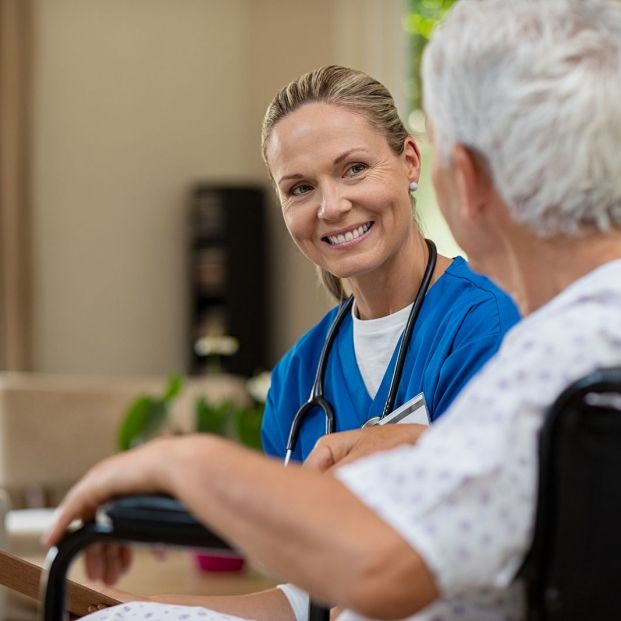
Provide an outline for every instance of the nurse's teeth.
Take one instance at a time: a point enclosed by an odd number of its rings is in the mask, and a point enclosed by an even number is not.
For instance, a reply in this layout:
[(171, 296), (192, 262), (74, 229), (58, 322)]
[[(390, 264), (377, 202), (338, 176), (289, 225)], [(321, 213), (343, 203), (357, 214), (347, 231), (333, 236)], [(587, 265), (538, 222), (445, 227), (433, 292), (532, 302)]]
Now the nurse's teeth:
[(351, 241), (359, 237), (369, 230), (371, 224), (365, 224), (352, 231), (348, 231), (347, 233), (334, 236), (327, 236), (331, 244), (336, 245), (341, 244), (347, 241)]

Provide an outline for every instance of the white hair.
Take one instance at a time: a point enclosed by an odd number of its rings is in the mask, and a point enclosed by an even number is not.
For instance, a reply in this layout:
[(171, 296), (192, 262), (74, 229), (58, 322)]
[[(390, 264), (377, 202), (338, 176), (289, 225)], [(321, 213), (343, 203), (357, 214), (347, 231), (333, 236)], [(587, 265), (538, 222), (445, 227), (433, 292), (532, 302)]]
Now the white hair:
[(493, 177), (496, 188), (508, 206), (511, 216), (542, 236), (607, 230), (621, 226), (621, 2), (617, 0), (461, 0), (434, 33), (423, 60), (424, 102), (442, 160), (450, 163), (452, 148), (458, 144), (467, 146), (484, 161)]

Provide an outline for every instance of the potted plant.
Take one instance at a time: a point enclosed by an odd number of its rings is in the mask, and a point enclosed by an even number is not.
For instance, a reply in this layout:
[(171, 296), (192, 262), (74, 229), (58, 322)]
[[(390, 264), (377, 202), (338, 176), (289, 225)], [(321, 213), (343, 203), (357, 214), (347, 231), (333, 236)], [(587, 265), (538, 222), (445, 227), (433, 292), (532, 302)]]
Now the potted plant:
[[(229, 398), (214, 402), (204, 395), (197, 396), (193, 405), (193, 419), (192, 432), (210, 433), (229, 438), (253, 449), (261, 450), (261, 424), (265, 400), (269, 383), (269, 373), (263, 373), (248, 380), (246, 385), (253, 402), (249, 405), (239, 405)], [(117, 442), (119, 450), (127, 450), (162, 434), (178, 434), (183, 433), (172, 418), (170, 407), (183, 390), (184, 379), (181, 375), (175, 374), (169, 377), (166, 387), (161, 395), (141, 395), (129, 404), (119, 429)], [(204, 571), (233, 571), (242, 569), (245, 560), (241, 557), (231, 554), (222, 555), (197, 553), (194, 555), (197, 566)]]

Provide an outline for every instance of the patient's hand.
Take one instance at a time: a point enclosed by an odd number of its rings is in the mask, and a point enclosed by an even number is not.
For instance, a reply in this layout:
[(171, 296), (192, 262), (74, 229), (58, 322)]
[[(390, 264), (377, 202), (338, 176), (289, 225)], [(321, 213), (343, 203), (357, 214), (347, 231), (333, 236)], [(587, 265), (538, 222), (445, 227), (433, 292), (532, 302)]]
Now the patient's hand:
[(321, 437), (304, 463), (303, 467), (321, 472), (325, 472), (374, 453), (391, 449), (404, 444), (415, 444), (418, 439), (428, 427), (424, 425), (414, 424), (390, 424), (357, 430), (335, 433)]

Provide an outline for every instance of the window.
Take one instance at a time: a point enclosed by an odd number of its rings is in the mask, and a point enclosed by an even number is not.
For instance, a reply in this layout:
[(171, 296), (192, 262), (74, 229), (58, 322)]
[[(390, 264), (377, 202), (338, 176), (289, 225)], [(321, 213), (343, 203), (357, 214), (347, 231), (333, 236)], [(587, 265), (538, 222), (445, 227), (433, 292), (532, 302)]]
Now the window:
[(407, 55), (408, 59), (406, 84), (407, 118), (409, 129), (417, 139), (421, 153), (423, 163), (419, 188), (416, 196), (417, 202), (417, 216), (425, 235), (435, 241), (439, 252), (450, 257), (463, 253), (457, 245), (437, 205), (430, 176), (431, 160), (431, 150), (425, 134), (424, 116), (422, 110), (422, 90), (420, 68), (423, 51), (433, 29), (438, 22), (457, 0), (406, 0), (403, 26), (407, 35)]
[(409, 110), (422, 109), (422, 94), (420, 74), (420, 67), (423, 51), (434, 27), (443, 16), (452, 6), (456, 0), (407, 0), (404, 27), (408, 35), (408, 55), (410, 59), (410, 69), (407, 92)]

